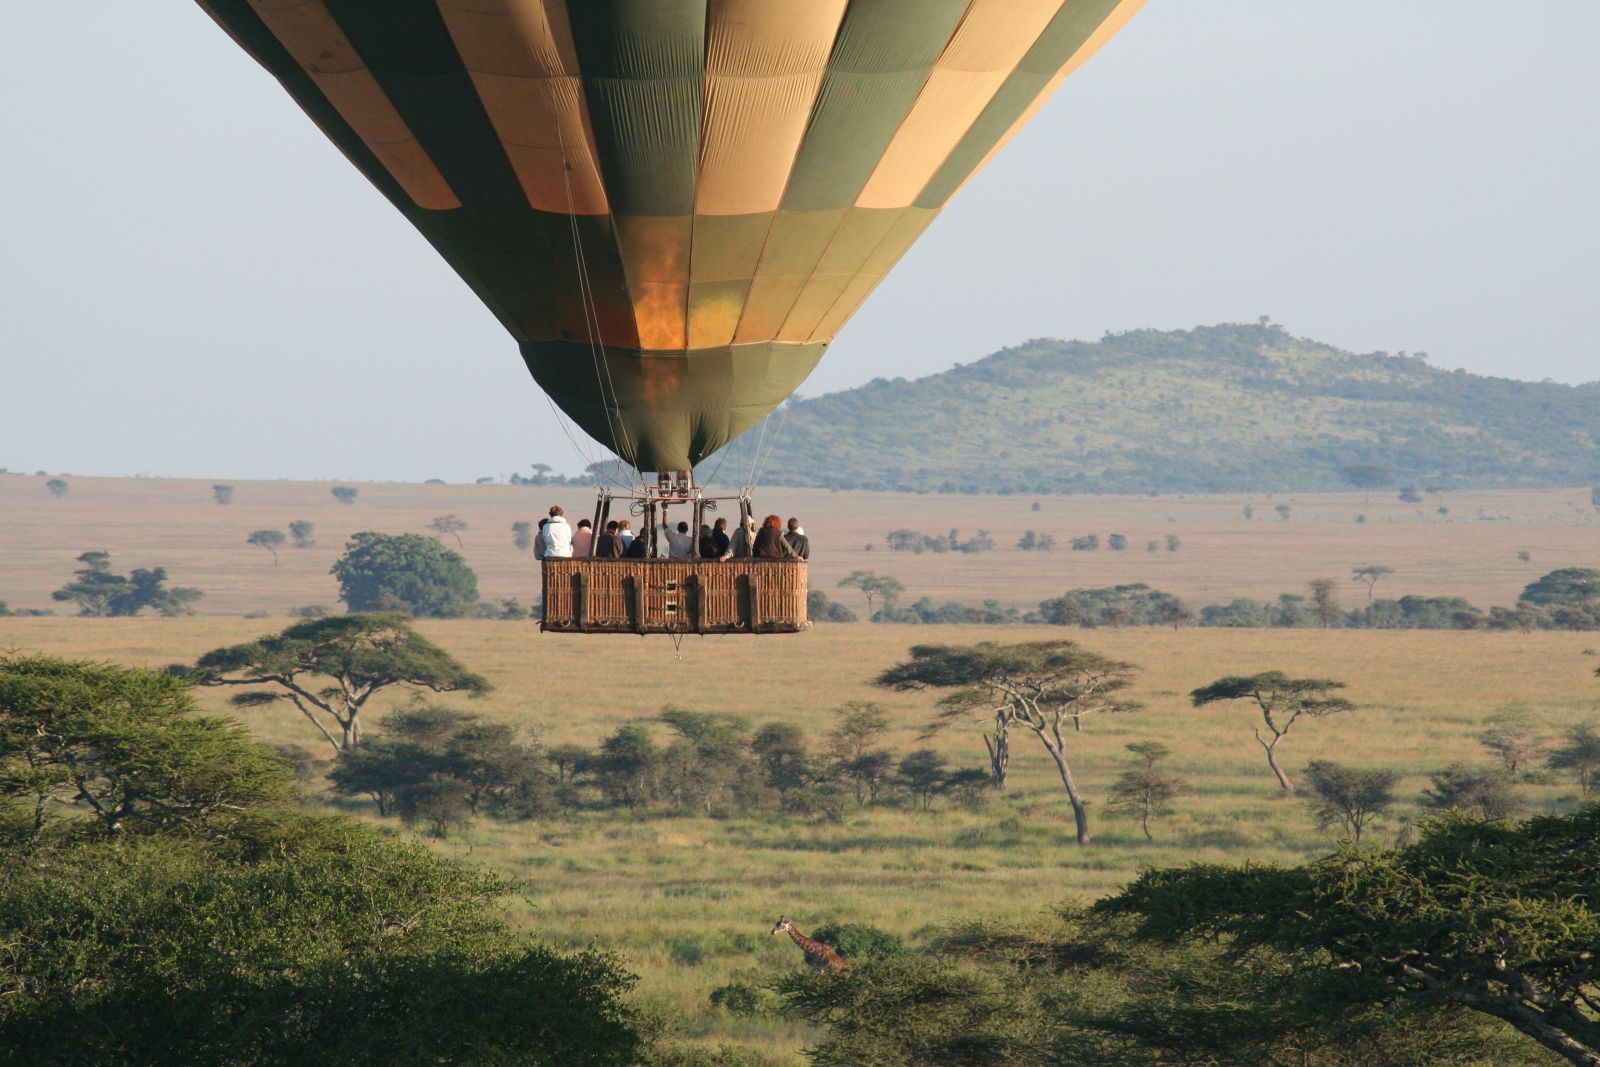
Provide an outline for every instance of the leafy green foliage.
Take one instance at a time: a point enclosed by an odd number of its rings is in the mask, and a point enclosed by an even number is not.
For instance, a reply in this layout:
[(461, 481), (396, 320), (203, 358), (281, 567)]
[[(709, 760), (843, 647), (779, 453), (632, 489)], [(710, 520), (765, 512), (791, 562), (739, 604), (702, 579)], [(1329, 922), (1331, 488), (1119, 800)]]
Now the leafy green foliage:
[(1588, 798), (1600, 777), (1600, 733), (1586, 723), (1568, 730), (1563, 741), (1548, 756), (1548, 765), (1551, 769), (1571, 772), (1577, 780), (1583, 796)]
[(293, 520), (287, 526), (295, 548), (308, 548), (314, 546), (315, 524), (306, 520)]
[(785, 447), (764, 476), (772, 484), (946, 492), (1169, 492), (1326, 490), (1342, 488), (1347, 468), (1379, 467), (1424, 484), (1531, 486), (1589, 484), (1600, 464), (1592, 414), (1600, 405), (1600, 385), (1541, 384), (1447, 372), (1405, 357), (1352, 354), (1260, 324), (1229, 324), (1178, 331), (1141, 330), (1108, 336), (1096, 343), (1034, 340), (955, 369), (913, 381), (878, 379), (862, 387), (790, 404), (784, 428)]
[(0, 822), (35, 843), (53, 834), (74, 831), (100, 838), (156, 833), (222, 837), (234, 832), (246, 808), (285, 800), (289, 794), (289, 775), (283, 763), (253, 743), (238, 724), (196, 716), (186, 682), (158, 672), (40, 656), (0, 655)]
[(1127, 744), (1125, 748), (1137, 758), (1136, 766), (1120, 774), (1111, 787), (1108, 812), (1140, 819), (1142, 832), (1147, 840), (1154, 839), (1150, 824), (1153, 819), (1170, 812), (1172, 803), (1184, 790), (1183, 784), (1160, 765), (1170, 756), (1170, 749), (1157, 741), (1144, 741)]
[(1323, 1019), (1396, 1003), (1454, 1010), (1459, 1017), (1477, 1013), (1502, 1021), (1575, 1064), (1600, 1060), (1600, 1022), (1593, 1011), (1600, 988), (1593, 962), (1600, 931), (1600, 806), (1576, 813), (1517, 824), (1456, 817), (1426, 822), (1420, 840), (1406, 848), (1383, 851), (1348, 848), (1328, 859), (1300, 868), (1207, 866), (1148, 872), (1101, 910), (1138, 917), (1142, 936), (1180, 943), (1217, 936), (1231, 941), (1240, 957), (1257, 947), (1286, 955), (1318, 992)]
[(1430, 775), (1431, 786), (1423, 793), (1423, 805), (1439, 811), (1464, 811), (1486, 819), (1502, 819), (1515, 817), (1527, 809), (1526, 803), (1509, 772), (1496, 768), (1473, 768), (1461, 763), (1455, 763)]
[(125, 576), (110, 572), (110, 555), (103, 551), (89, 551), (76, 558), (85, 566), (74, 572), (74, 580), (51, 594), (55, 601), (76, 604), (82, 617), (136, 616), (148, 607), (168, 616), (192, 614), (192, 604), (204, 596), (201, 590), (184, 587), (166, 588), (167, 575), (164, 568), (137, 568)]
[(1311, 790), (1310, 805), (1319, 827), (1325, 829), (1337, 825), (1358, 844), (1369, 823), (1384, 814), (1395, 803), (1394, 788), (1398, 779), (1397, 772), (1384, 769), (1359, 769), (1324, 760), (1315, 760), (1307, 765), (1306, 778)]
[(353, 612), (404, 610), (418, 616), (459, 617), (478, 599), (477, 577), (462, 557), (434, 538), (414, 534), (390, 535), (370, 531), (356, 534), (331, 571), (340, 584), (340, 596)]
[(359, 492), (356, 488), (343, 486), (335, 486), (330, 489), (330, 492), (341, 505), (350, 505), (354, 503), (357, 498)]
[(59, 478), (52, 478), (45, 483), (47, 489), (54, 498), (59, 499), (65, 498), (70, 493), (70, 485), (66, 480)]
[(858, 615), (842, 604), (833, 600), (823, 590), (811, 589), (807, 595), (807, 616), (811, 622), (858, 622)]
[(233, 500), (234, 486), (227, 484), (213, 484), (212, 489), (214, 502), (220, 506), (230, 506)]
[(458, 548), (465, 548), (459, 534), (469, 527), (469, 523), (453, 514), (435, 517), (426, 527), (441, 535), (448, 534), (454, 537), (458, 543)]
[[(279, 634), (238, 645), (216, 649), (201, 656), (192, 672), (201, 685), (264, 687), (247, 696), (251, 703), (277, 696), (289, 699), (339, 753), (362, 743), (361, 711), (376, 694), (393, 686), (480, 695), (491, 689), (487, 680), (470, 671), (442, 648), (418, 634), (405, 616), (383, 613), (312, 619), (289, 627)], [(336, 737), (329, 725), (341, 731)]]
[(623, 1065), (640, 1061), (641, 1025), (621, 1000), (633, 981), (611, 958), (595, 953), (559, 954), (511, 931), (499, 914), (507, 886), (343, 820), (305, 817), (294, 810), (286, 764), (252, 742), (236, 724), (196, 715), (182, 679), (154, 672), (42, 657), (9, 656), (0, 661), (0, 895), (0, 1061), (48, 1064), (121, 1063), (203, 1064), (428, 1062)]

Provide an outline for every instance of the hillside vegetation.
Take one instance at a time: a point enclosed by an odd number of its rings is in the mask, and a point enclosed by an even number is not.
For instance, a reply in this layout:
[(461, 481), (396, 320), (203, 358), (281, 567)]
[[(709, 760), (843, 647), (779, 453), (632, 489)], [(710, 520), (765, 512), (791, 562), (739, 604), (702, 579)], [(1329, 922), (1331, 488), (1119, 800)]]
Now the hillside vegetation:
[(911, 381), (879, 379), (852, 390), (794, 403), (764, 480), (776, 484), (925, 491), (1080, 492), (1306, 491), (1341, 487), (1345, 468), (1363, 464), (1389, 468), (1398, 484), (1455, 487), (1528, 487), (1588, 483), (1600, 472), (1600, 382), (1574, 386), (1493, 378), (1431, 368), (1420, 356), (1347, 353), (1267, 324), (1206, 326), (1186, 331), (1142, 330), (1107, 336), (1098, 343), (1037, 339), (939, 374)]

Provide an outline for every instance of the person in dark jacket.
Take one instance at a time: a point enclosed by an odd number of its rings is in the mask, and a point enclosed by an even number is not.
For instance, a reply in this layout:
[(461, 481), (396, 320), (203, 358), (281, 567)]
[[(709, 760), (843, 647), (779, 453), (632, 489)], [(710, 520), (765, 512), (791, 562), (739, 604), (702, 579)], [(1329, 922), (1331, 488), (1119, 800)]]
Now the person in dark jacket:
[(607, 523), (604, 531), (600, 535), (596, 543), (594, 555), (598, 558), (621, 558), (624, 553), (624, 546), (619, 535), (619, 524), (616, 520), (612, 520)]
[(809, 560), (809, 541), (796, 517), (790, 517), (787, 521), (787, 531), (784, 538), (795, 557), (801, 560)]
[(715, 558), (725, 560), (731, 557), (732, 551), (731, 539), (727, 531), (728, 525), (727, 519), (719, 517), (713, 525), (712, 536), (716, 551)]
[(624, 558), (633, 559), (644, 559), (648, 557), (649, 546), (648, 537), (640, 535), (635, 537), (628, 543), (624, 552)]
[(752, 555), (759, 559), (783, 560), (796, 558), (792, 549), (783, 536), (783, 521), (778, 515), (768, 515), (756, 535)]

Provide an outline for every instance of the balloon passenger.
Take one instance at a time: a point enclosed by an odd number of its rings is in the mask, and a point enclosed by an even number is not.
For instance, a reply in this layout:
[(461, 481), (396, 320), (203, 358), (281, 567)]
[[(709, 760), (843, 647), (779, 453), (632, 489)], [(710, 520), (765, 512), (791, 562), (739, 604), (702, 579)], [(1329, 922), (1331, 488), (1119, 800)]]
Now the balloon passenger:
[(550, 509), (548, 521), (543, 531), (546, 547), (546, 558), (570, 558), (573, 554), (573, 530), (564, 517), (564, 510), (558, 504)]
[(798, 558), (783, 536), (783, 520), (777, 515), (769, 515), (764, 520), (755, 538), (753, 552), (754, 558), (777, 560)]
[(573, 537), (572, 554), (580, 558), (589, 556), (593, 540), (593, 530), (591, 521), (587, 519), (580, 519)]
[(755, 537), (755, 521), (753, 517), (746, 517), (741, 523), (738, 529), (733, 536), (731, 544), (733, 558), (737, 559), (748, 558), (752, 555)]
[(607, 522), (605, 529), (599, 536), (596, 543), (594, 555), (598, 558), (616, 559), (622, 557), (624, 553), (624, 546), (619, 533), (620, 528), (618, 521), (612, 520)]
[(809, 560), (810, 547), (809, 540), (796, 517), (790, 517), (787, 521), (787, 531), (784, 539), (796, 558), (803, 560)]
[(731, 540), (727, 531), (728, 525), (727, 519), (719, 517), (715, 522), (712, 529), (712, 534), (715, 550), (714, 559), (725, 560), (731, 558)]
[(549, 518), (540, 518), (538, 525), (538, 530), (534, 542), (534, 552), (536, 560), (542, 561), (548, 554), (548, 545), (544, 536), (545, 528), (549, 522)]

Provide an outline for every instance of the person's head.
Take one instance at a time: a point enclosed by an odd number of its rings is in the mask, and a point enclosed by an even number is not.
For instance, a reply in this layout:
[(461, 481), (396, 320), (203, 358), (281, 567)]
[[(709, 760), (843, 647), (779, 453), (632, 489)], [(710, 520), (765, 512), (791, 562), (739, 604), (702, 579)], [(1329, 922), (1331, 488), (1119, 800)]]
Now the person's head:
[(557, 505), (551, 507), (549, 510), (549, 515), (552, 519), (563, 516), (564, 512), (561, 506)]
[(745, 518), (743, 524), (747, 531), (754, 532), (756, 528), (756, 521), (752, 515)]
[(710, 525), (702, 523), (700, 529), (700, 537), (707, 537), (711, 534), (711, 529)]
[(720, 517), (715, 520), (714, 529), (718, 531), (725, 531), (727, 527), (727, 519)]
[(795, 517), (790, 517), (787, 521), (787, 530), (790, 532), (798, 532), (800, 528), (799, 520)]
[(592, 528), (591, 520), (587, 519), (581, 519), (577, 524), (578, 529), (585, 529)]
[(618, 521), (619, 529), (625, 531), (631, 531), (631, 520), (625, 519)]
[(609, 533), (616, 533), (619, 529), (619, 522), (615, 520), (607, 521), (606, 530)]
[(781, 517), (777, 515), (773, 514), (767, 516), (762, 523), (762, 527), (782, 531), (783, 526)]
[(549, 522), (549, 518), (541, 518), (538, 523), (538, 527), (541, 531)]
[(680, 521), (677, 525), (676, 530), (681, 534), (686, 534), (689, 530), (689, 524), (685, 521)]

